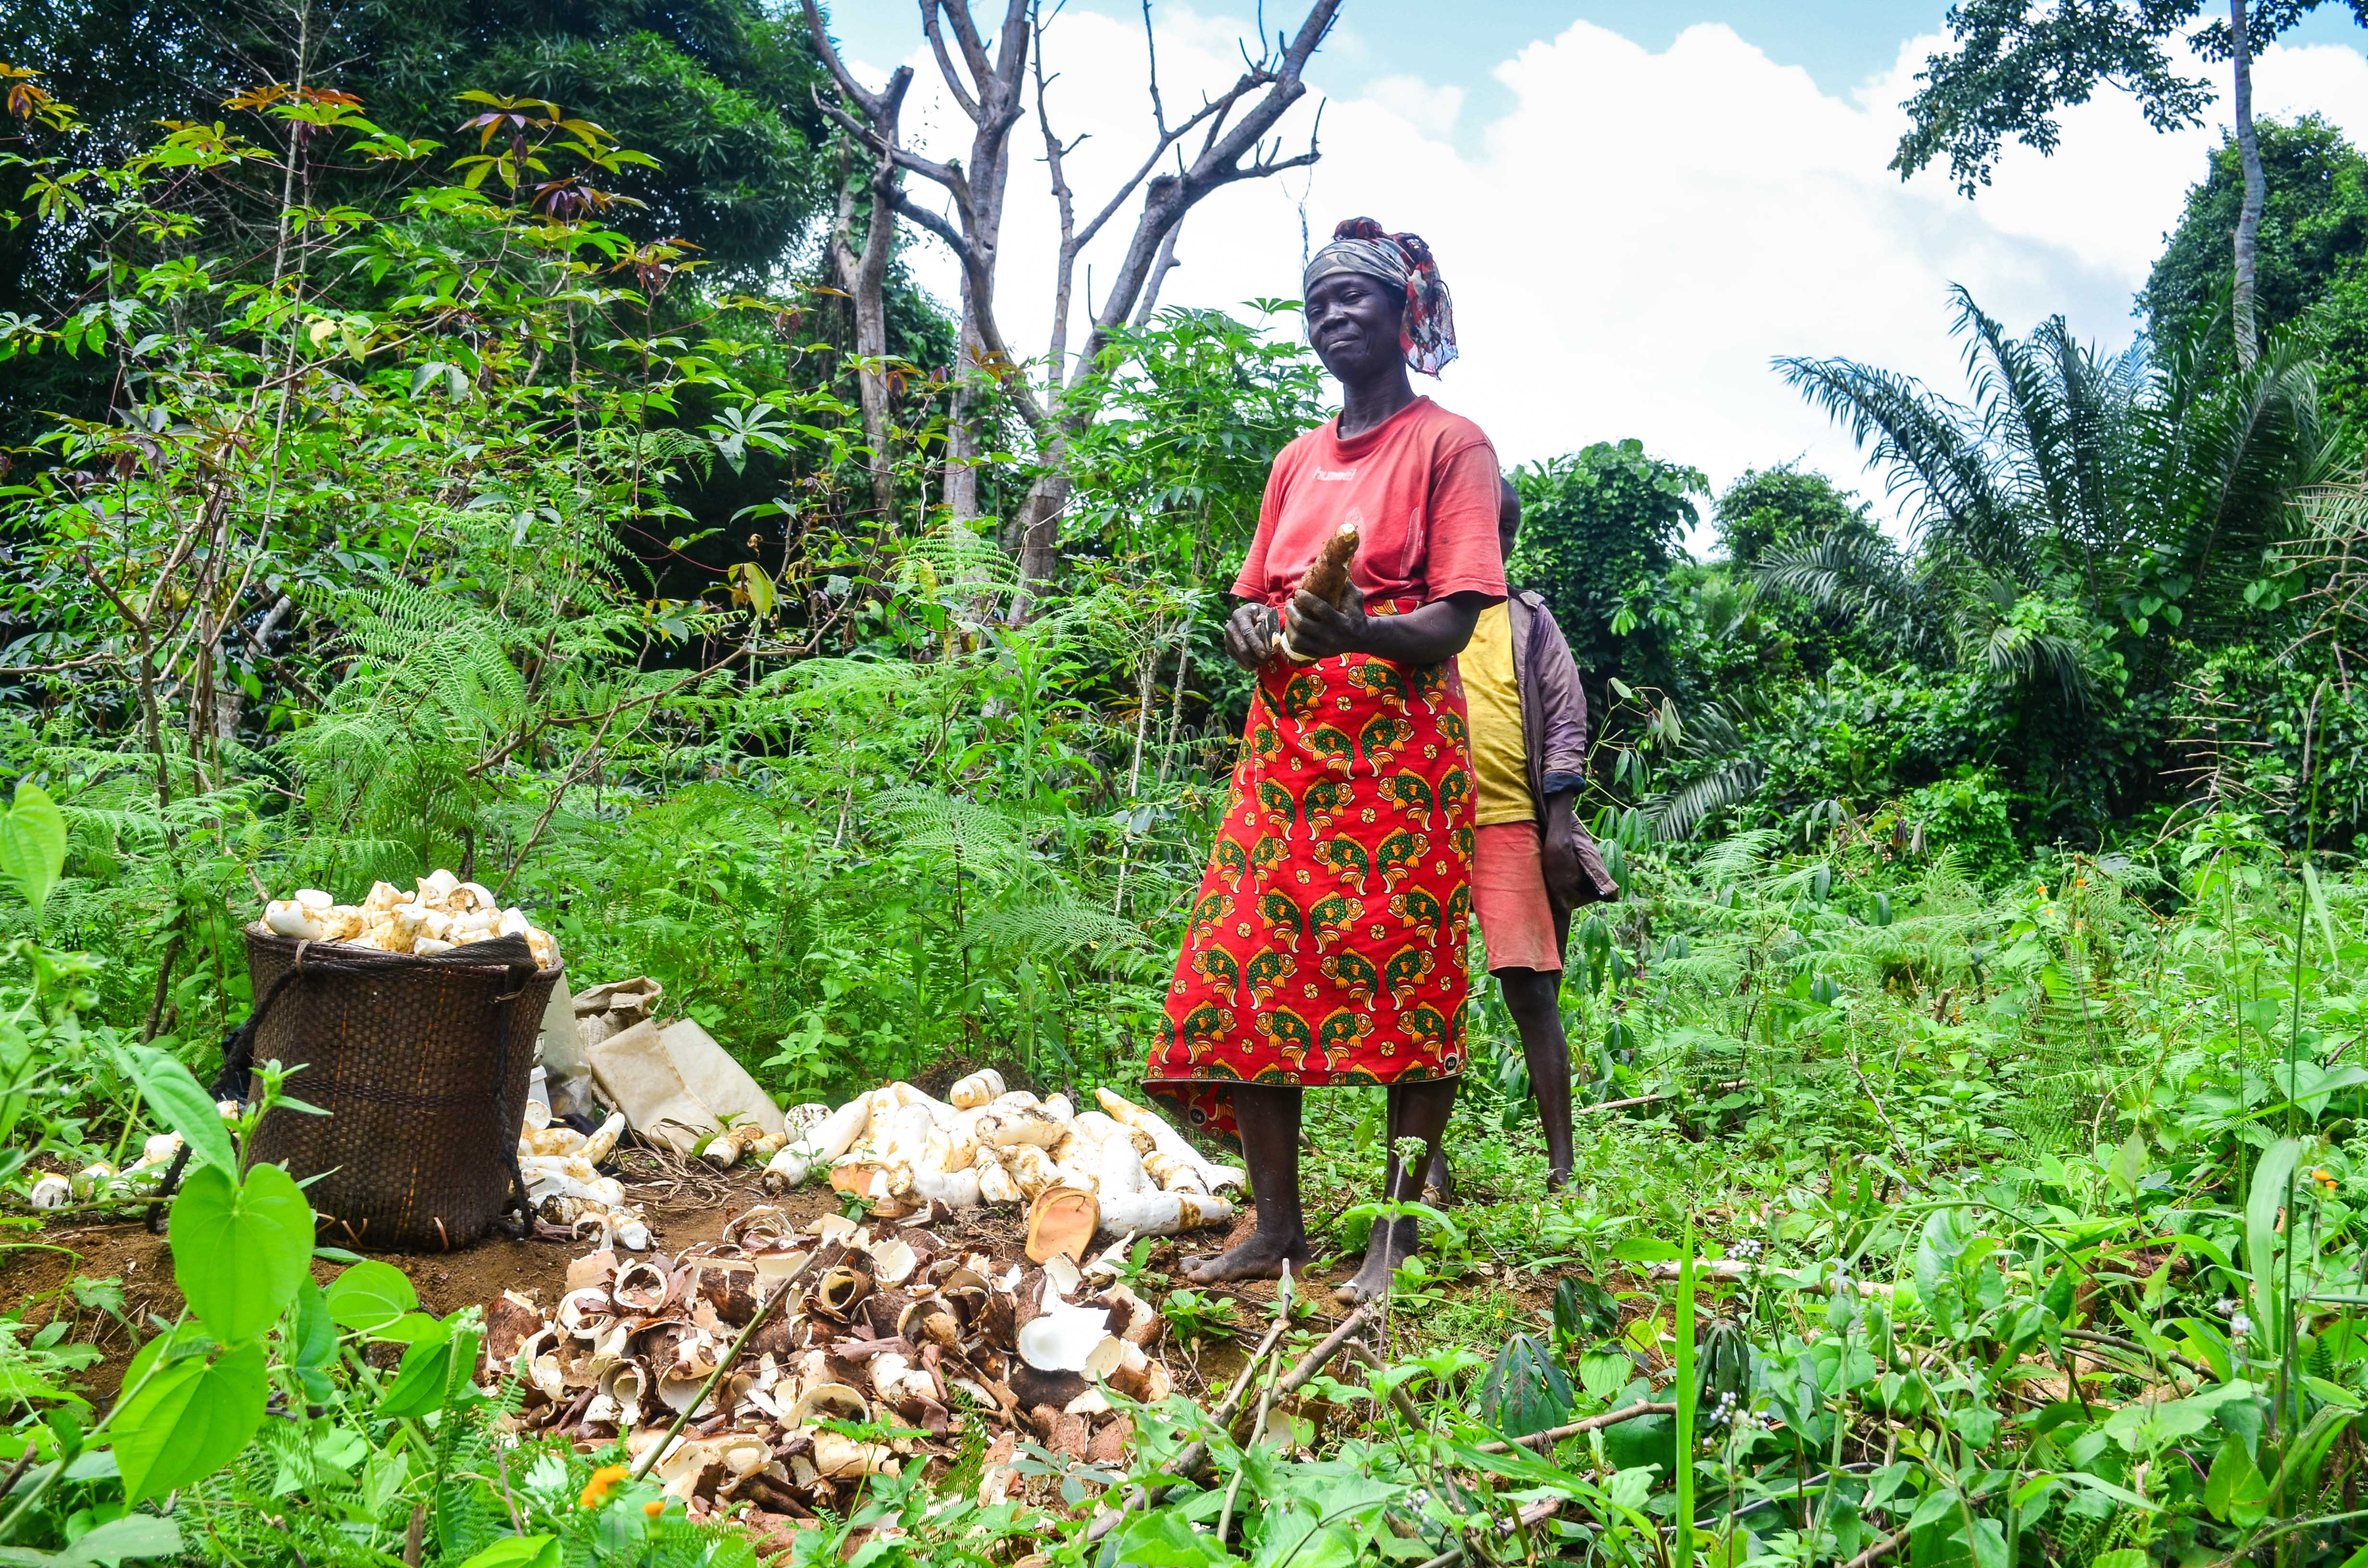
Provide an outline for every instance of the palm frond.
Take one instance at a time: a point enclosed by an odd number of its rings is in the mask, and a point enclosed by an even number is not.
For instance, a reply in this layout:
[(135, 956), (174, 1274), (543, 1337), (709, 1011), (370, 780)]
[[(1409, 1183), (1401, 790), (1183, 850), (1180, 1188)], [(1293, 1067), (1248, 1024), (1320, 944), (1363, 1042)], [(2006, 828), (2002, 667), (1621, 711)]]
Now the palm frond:
[(1709, 772), (1683, 785), (1657, 794), (1645, 803), (1645, 819), (1656, 837), (1666, 841), (1686, 838), (1711, 816), (1750, 799), (1765, 778), (1765, 766), (1757, 758), (1739, 756), (1729, 759)]
[(1814, 405), (1848, 427), (1855, 443), (1867, 451), (1869, 462), (1885, 468), (1888, 494), (1911, 500), (1911, 526), (1927, 541), (1987, 564), (2021, 564), (2025, 545), (2007, 497), (1999, 493), (1977, 415), (1928, 390), (1915, 379), (1844, 358), (1780, 358), (1775, 363), (1781, 374)]

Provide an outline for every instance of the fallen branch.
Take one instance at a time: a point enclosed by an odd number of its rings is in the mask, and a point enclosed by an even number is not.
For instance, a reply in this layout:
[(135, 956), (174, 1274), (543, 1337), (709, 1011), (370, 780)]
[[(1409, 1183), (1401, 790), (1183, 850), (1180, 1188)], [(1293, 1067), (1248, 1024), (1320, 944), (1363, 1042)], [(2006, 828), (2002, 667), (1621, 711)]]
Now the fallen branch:
[[(1211, 1416), (1215, 1429), (1225, 1430), (1253, 1381), (1257, 1367), (1287, 1328), (1290, 1316), (1285, 1309), (1258, 1345), (1226, 1396)], [(1304, 1384), (1344, 1344), (1364, 1318), (1367, 1309), (1361, 1306), (1346, 1317), (1328, 1337), (1307, 1355), (1276, 1388), (1276, 1394), (1289, 1393)], [(1156, 1506), (1180, 1484), (1181, 1481), (1132, 1491), (1117, 1507), (1095, 1517), (1085, 1535), (1088, 1542), (1100, 1540), (1117, 1528), (1135, 1508)], [(1170, 1469), (1178, 1476), (1188, 1480), (1209, 1460), (1208, 1440), (1197, 1439), (1179, 1451)]]
[(1477, 1446), (1473, 1451), (1486, 1454), (1508, 1452), (1514, 1449), (1553, 1444), (1569, 1437), (1580, 1435), (1652, 1415), (1674, 1415), (1678, 1406), (1673, 1403), (1644, 1401), (1619, 1410), (1511, 1439), (1487, 1442)]
[(1899, 1546), (1910, 1533), (1908, 1529), (1903, 1528), (1876, 1542), (1844, 1564), (1841, 1568), (1867, 1568)]
[(1603, 1102), (1593, 1105), (1575, 1108), (1573, 1116), (1585, 1116), (1608, 1112), (1680, 1097), (1696, 1093), (1724, 1093), (1749, 1086), (1748, 1080), (1732, 1080), (1710, 1085), (1701, 1090), (1679, 1089)]
[(2180, 1353), (2167, 1350), (2151, 1350), (2129, 1340), (2091, 1331), (2067, 1328), (2063, 1331), (2064, 1338), (2118, 1350), (2145, 1359), (2158, 1357), (2200, 1377), (2211, 1377), (2209, 1369)]
[[(1804, 1280), (1800, 1270), (1771, 1265), (1761, 1265), (1736, 1259), (1697, 1260), (1696, 1274), (1722, 1279), (1743, 1279), (1756, 1275), (1787, 1284), (1812, 1285), (1824, 1282)], [(1862, 1297), (1892, 1297), (1898, 1287), (1887, 1282), (1856, 1278), (1850, 1280), (1850, 1287)], [(1677, 1278), (1680, 1266), (1677, 1261), (1653, 1264), (1647, 1271), (1647, 1278), (1657, 1281)]]
[[(1565, 1499), (1549, 1498), (1523, 1506), (1513, 1520), (1506, 1522), (1498, 1527), (1498, 1534), (1510, 1535), (1532, 1528), (1557, 1515)], [(1463, 1559), (1467, 1551), (1466, 1544), (1459, 1544), (1421, 1564), (1418, 1568), (1447, 1568)]]
[(1305, 1384), (1352, 1336), (1362, 1324), (1369, 1310), (1368, 1306), (1360, 1306), (1349, 1313), (1326, 1338), (1311, 1350), (1278, 1385), (1275, 1392), (1277, 1397), (1288, 1395)]
[(638, 1483), (672, 1446), (693, 1414), (712, 1399), (716, 1387), (735, 1363), (751, 1337), (771, 1319), (779, 1306), (789, 1299), (795, 1288), (826, 1253), (842, 1256), (845, 1250), (817, 1245), (779, 1288), (767, 1296), (724, 1353), (697, 1396), (679, 1412), (661, 1440), (651, 1447), (632, 1471), (630, 1479)]

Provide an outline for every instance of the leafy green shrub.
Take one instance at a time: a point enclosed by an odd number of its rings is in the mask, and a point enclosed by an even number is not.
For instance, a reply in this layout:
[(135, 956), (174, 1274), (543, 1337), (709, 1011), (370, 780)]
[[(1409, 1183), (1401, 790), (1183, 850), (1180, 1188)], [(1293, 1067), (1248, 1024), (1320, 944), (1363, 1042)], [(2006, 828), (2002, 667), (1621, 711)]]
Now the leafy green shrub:
[(1911, 790), (1901, 801), (1900, 814), (1922, 838), (1927, 851), (1952, 850), (1964, 868), (1981, 881), (1994, 884), (2021, 870), (2024, 860), (2009, 818), (2009, 798), (1986, 768), (1962, 767), (1953, 777)]

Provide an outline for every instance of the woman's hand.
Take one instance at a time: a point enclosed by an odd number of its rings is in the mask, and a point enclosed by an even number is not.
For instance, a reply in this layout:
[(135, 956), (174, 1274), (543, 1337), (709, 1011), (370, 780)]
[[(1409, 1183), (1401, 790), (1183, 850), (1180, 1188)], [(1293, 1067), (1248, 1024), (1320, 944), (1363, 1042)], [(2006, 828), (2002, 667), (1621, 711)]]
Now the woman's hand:
[(1273, 655), (1280, 623), (1275, 611), (1262, 604), (1252, 602), (1239, 606), (1225, 624), (1224, 642), (1228, 654), (1238, 666), (1254, 673)]
[(1317, 660), (1349, 652), (1371, 652), (1365, 643), (1370, 621), (1363, 609), (1364, 597), (1353, 581), (1346, 587), (1341, 605), (1337, 608), (1304, 590), (1295, 593), (1290, 605), (1289, 631), (1291, 649), (1304, 660)]

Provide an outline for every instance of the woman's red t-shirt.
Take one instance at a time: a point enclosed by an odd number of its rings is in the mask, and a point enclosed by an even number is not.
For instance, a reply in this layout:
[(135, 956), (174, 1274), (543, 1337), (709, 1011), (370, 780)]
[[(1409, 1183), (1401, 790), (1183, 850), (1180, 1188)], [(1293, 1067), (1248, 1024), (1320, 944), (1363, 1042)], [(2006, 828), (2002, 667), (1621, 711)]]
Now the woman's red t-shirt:
[(1273, 461), (1257, 530), (1232, 591), (1238, 597), (1281, 607), (1295, 589), (1324, 542), (1344, 524), (1355, 524), (1361, 537), (1350, 575), (1369, 602), (1407, 597), (1424, 604), (1460, 592), (1478, 592), (1496, 601), (1508, 596), (1497, 535), (1501, 482), (1494, 446), (1475, 424), (1443, 409), (1421, 396), (1375, 428), (1348, 441), (1338, 438), (1337, 418), (1293, 439)]

